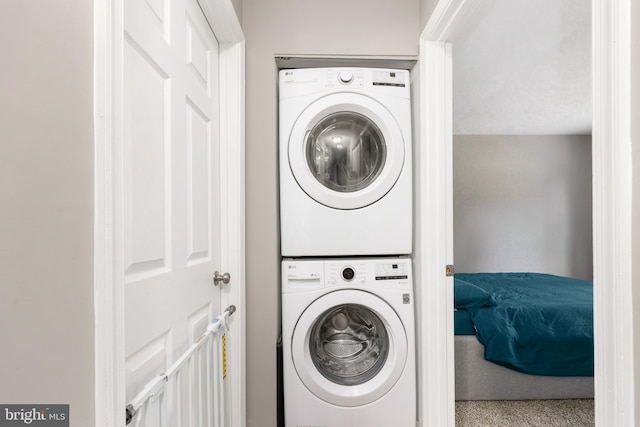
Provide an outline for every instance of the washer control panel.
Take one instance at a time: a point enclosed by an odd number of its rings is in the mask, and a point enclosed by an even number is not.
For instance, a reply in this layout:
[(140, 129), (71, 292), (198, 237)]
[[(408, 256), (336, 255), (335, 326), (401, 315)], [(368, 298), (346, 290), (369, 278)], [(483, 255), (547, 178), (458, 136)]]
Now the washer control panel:
[(403, 258), (396, 259), (375, 259), (329, 260), (325, 261), (325, 286), (333, 286), (348, 285), (368, 287), (369, 286), (390, 286), (406, 284), (410, 283), (411, 277), (411, 260)]
[(387, 262), (376, 264), (375, 280), (399, 280), (408, 279), (409, 272), (408, 271), (408, 267), (406, 263), (392, 262)]
[(360, 259), (322, 259), (284, 260), (282, 264), (282, 293), (311, 291), (330, 287), (369, 288), (381, 288), (412, 289), (412, 267), (411, 260), (407, 258), (389, 258), (379, 259), (364, 258)]

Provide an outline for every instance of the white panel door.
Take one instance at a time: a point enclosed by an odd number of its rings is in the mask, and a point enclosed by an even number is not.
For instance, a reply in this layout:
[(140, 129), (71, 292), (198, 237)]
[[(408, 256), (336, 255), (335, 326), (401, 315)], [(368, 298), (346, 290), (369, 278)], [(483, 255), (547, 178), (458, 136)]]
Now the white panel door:
[[(212, 282), (213, 272), (220, 268), (220, 152), (218, 43), (195, 0), (128, 0), (124, 2), (123, 99), (123, 150), (121, 175), (122, 193), (122, 241), (125, 311), (126, 401), (134, 397), (150, 379), (166, 370), (205, 330), (210, 320), (221, 312), (221, 291)], [(167, 425), (189, 425), (189, 414), (176, 415), (169, 407)], [(158, 426), (161, 414), (151, 411), (145, 419), (148, 426)]]

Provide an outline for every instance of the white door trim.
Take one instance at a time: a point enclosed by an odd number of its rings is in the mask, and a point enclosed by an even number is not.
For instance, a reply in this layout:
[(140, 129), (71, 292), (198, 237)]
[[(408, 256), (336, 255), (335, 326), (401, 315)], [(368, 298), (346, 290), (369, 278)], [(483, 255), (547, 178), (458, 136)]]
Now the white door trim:
[(122, 341), (124, 326), (123, 299), (123, 281), (118, 271), (122, 271), (122, 254), (115, 253), (116, 241), (114, 222), (119, 206), (115, 206), (114, 188), (120, 183), (115, 182), (114, 159), (116, 155), (116, 148), (121, 146), (121, 140), (115, 140), (122, 126), (121, 115), (115, 109), (116, 101), (121, 95), (113, 92), (118, 88), (122, 88), (122, 76), (114, 72), (122, 65), (122, 46), (115, 42), (113, 34), (123, 34), (122, 2), (115, 0), (94, 0), (94, 79), (95, 164), (94, 243), (94, 296), (95, 318), (95, 426), (122, 426), (124, 417), (123, 410), (125, 404), (124, 379), (125, 366), (124, 345)]
[(453, 303), (453, 279), (446, 276), (446, 265), (453, 264), (452, 161), (452, 105), (453, 101), (451, 44), (447, 42), (449, 37), (464, 26), (465, 19), (482, 0), (440, 0), (421, 36), (419, 68), (419, 109), (421, 114), (418, 126), (420, 133), (417, 152), (417, 186), (421, 189), (416, 201), (418, 218), (415, 254), (416, 282), (422, 284), (417, 296), (420, 312), (418, 335), (419, 373), (418, 426), (455, 426), (455, 396)]
[[(94, 277), (95, 331), (95, 427), (122, 426), (125, 413), (123, 283), (118, 272), (122, 271), (122, 254), (118, 249), (122, 236), (117, 235), (114, 224), (122, 207), (117, 205), (114, 195), (121, 184), (116, 179), (115, 161), (122, 153), (122, 75), (116, 71), (121, 69), (123, 55), (121, 41), (117, 35), (123, 31), (123, 0), (94, 0), (94, 110), (95, 132)], [(222, 270), (233, 272), (232, 284), (222, 291), (223, 304), (234, 304), (238, 309), (230, 320), (230, 326), (239, 332), (229, 340), (229, 353), (232, 382), (232, 402), (231, 415), (232, 425), (243, 427), (246, 423), (245, 356), (245, 303), (244, 142), (244, 117), (245, 45), (243, 32), (230, 0), (200, 0), (200, 4), (220, 44), (221, 164), (223, 245), (228, 249), (224, 252), (232, 255), (222, 259)]]
[[(227, 249), (222, 251), (221, 267), (223, 271), (232, 273), (232, 280), (229, 286), (223, 285), (222, 300), (223, 308), (234, 304), (238, 309), (229, 320), (229, 327), (232, 331), (227, 347), (229, 352), (231, 387), (231, 425), (241, 427), (246, 426), (246, 330), (245, 289), (246, 285), (245, 262), (245, 73), (245, 42), (233, 8), (226, 11), (233, 14), (222, 20), (227, 27), (232, 19), (238, 24), (227, 31), (217, 36), (220, 41), (220, 62), (221, 138), (220, 142), (221, 156), (221, 204), (222, 240)], [(230, 0), (215, 0), (220, 5), (231, 4)], [(225, 16), (219, 10), (215, 16)], [(208, 17), (207, 9), (203, 9)]]
[[(452, 192), (448, 187), (447, 174), (451, 166), (451, 144), (445, 142), (452, 139), (451, 100), (451, 46), (441, 42), (422, 42), (420, 49), (420, 84), (419, 99), (421, 115), (420, 126), (419, 149), (415, 149), (420, 193), (416, 200), (419, 223), (417, 227), (416, 246), (414, 253), (414, 261), (416, 265), (416, 282), (422, 285), (416, 296), (420, 301), (418, 337), (419, 373), (418, 418), (424, 426), (445, 426), (454, 424), (454, 386), (453, 309), (453, 293), (452, 278), (445, 275), (445, 266), (452, 263), (452, 212)], [(442, 102), (447, 102), (445, 109)]]
[[(634, 379), (632, 311), (631, 219), (631, 195), (632, 185), (630, 119), (630, 6), (629, 0), (592, 0), (593, 116), (594, 292), (596, 425), (634, 425)], [(445, 264), (452, 259), (451, 214), (442, 211), (450, 208), (451, 184), (447, 180), (452, 174), (449, 154), (452, 146), (451, 36), (462, 29), (468, 17), (483, 0), (440, 0), (421, 36), (420, 81), (420, 105), (421, 117), (419, 143), (424, 147), (418, 159), (418, 179), (422, 197), (418, 210), (422, 213), (418, 241), (430, 243), (416, 251), (416, 268), (422, 275), (418, 283), (424, 284), (421, 294), (422, 317), (419, 341), (423, 361), (420, 375), (419, 424), (425, 426), (453, 426), (455, 418), (454, 403), (455, 383), (452, 347), (453, 331), (451, 282), (444, 279)], [(436, 213), (432, 206), (441, 206)]]
[(632, 233), (632, 184), (630, 118), (631, 75), (630, 70), (630, 30), (631, 2), (627, 0), (592, 0), (593, 126), (592, 136), (593, 152), (593, 200), (594, 260), (594, 323), (595, 345), (595, 403), (596, 425), (635, 426), (634, 401), (634, 379), (631, 237)]

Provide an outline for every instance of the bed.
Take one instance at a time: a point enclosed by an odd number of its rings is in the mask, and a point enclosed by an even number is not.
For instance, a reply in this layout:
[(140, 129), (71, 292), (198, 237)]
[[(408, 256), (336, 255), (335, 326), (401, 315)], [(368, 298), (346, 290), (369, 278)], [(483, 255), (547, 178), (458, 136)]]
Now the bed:
[(559, 276), (537, 273), (457, 273), (455, 277), (455, 309), (454, 313), (455, 341), (456, 400), (491, 400), (593, 398), (593, 299), (591, 282)]

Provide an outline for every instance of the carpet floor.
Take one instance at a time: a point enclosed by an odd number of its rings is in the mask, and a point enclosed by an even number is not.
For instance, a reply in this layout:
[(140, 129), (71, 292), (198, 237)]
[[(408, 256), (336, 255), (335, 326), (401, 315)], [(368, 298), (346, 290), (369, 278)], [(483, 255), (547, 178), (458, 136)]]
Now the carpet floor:
[(594, 413), (594, 399), (578, 399), (574, 400), (538, 400), (516, 401), (456, 401), (456, 427), (490, 427), (494, 426), (505, 427), (535, 426), (546, 427), (578, 427), (595, 426)]

